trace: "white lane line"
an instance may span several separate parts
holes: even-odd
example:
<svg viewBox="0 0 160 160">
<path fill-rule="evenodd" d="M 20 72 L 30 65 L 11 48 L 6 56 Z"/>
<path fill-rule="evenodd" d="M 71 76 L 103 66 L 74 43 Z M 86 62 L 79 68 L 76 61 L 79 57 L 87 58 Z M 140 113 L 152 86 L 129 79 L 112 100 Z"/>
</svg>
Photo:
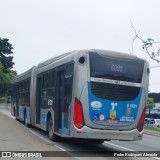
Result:
<svg viewBox="0 0 160 160">
<path fill-rule="evenodd" d="M 29 130 L 30 132 L 43 140 L 50 144 L 52 144 L 52 141 L 50 141 L 45 138 L 41 136 L 39 135 L 41 134 L 36 133 L 36 132 L 31 130 L 30 128 Z M 74 158 L 79 160 L 79 157 L 75 157 L 68 152 L 68 151 L 61 147 L 57 145 L 54 145 L 55 147 L 63 151 L 68 153 L 69 154 L 74 157 Z"/>
<path fill-rule="evenodd" d="M 103 143 L 108 144 L 118 148 L 124 149 L 128 151 L 134 151 L 136 150 L 132 150 L 128 148 L 117 145 L 114 144 L 109 142 L 105 142 Z"/>
<path fill-rule="evenodd" d="M 67 150 L 66 150 L 61 147 L 57 145 L 53 145 L 56 147 L 65 152 L 67 152 Z"/>
<path fill-rule="evenodd" d="M 41 136 L 34 131 L 30 129 L 29 130 L 30 132 L 43 140 L 50 144 L 52 144 L 52 142 Z"/>
<path fill-rule="evenodd" d="M 76 159 L 80 160 L 80 158 L 79 157 L 75 157 L 75 156 L 71 154 L 66 150 L 57 145 L 54 146 L 56 147 L 63 151 L 68 153 L 68 154 L 72 156 L 70 157 L 74 157 Z"/>
<path fill-rule="evenodd" d="M 150 157 L 157 160 L 160 160 L 160 158 L 158 157 Z"/>
<path fill-rule="evenodd" d="M 103 142 L 106 144 L 112 145 L 112 146 L 123 149 L 129 151 L 136 152 L 140 152 L 138 151 L 137 151 L 124 147 L 118 145 L 108 142 Z M 150 158 L 158 160 L 160 160 L 160 158 L 158 157 L 148 157 Z"/>
</svg>

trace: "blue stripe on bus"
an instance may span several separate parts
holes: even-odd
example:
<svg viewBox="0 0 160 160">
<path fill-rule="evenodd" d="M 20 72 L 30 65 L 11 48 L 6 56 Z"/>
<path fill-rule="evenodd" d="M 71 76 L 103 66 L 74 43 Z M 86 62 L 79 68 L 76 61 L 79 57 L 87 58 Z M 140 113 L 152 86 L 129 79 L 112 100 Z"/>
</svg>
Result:
<svg viewBox="0 0 160 160">
<path fill-rule="evenodd" d="M 30 111 L 27 111 L 27 118 L 29 125 L 30 123 L 30 118 L 31 120 L 30 115 Z"/>
<path fill-rule="evenodd" d="M 142 93 L 142 87 L 140 90 L 139 94 L 136 99 L 129 101 L 112 101 L 101 98 L 96 97 L 92 92 L 90 84 L 90 82 L 88 82 L 88 92 L 89 112 L 90 120 L 94 123 L 98 125 L 105 126 L 110 126 L 114 127 L 121 126 L 128 126 L 133 124 L 137 116 L 138 111 L 140 103 L 140 101 Z M 96 103 L 102 107 L 99 107 L 93 106 L 95 102 Z M 112 115 L 116 117 L 115 118 L 111 118 L 111 111 L 114 114 Z M 117 121 L 118 123 L 112 124 L 112 122 L 116 122 Z M 113 119 L 116 120 L 116 121 L 112 121 Z M 112 105 L 115 105 L 113 108 Z M 114 110 L 111 109 L 115 108 L 114 109 Z"/>
<path fill-rule="evenodd" d="M 24 120 L 24 108 L 20 108 L 19 111 L 20 115 L 20 119 Z"/>
<path fill-rule="evenodd" d="M 47 122 L 46 124 L 47 115 L 46 114 L 42 114 L 41 117 L 41 125 L 46 126 Z"/>
<path fill-rule="evenodd" d="M 69 131 L 70 125 L 70 121 L 68 121 L 68 128 L 65 128 L 64 125 L 64 119 L 62 119 L 62 132 L 67 135 L 71 134 L 70 133 L 70 129 Z"/>
</svg>

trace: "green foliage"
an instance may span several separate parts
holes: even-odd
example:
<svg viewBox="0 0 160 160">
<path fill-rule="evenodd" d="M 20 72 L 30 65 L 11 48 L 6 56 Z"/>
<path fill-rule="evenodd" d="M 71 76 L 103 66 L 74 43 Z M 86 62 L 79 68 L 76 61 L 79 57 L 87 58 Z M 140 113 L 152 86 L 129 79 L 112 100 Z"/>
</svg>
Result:
<svg viewBox="0 0 160 160">
<path fill-rule="evenodd" d="M 13 79 L 15 75 L 15 71 L 9 70 L 10 69 L 6 70 L 5 69 L 1 63 L 0 64 L 0 96 L 5 95 L 5 94 L 7 91 L 7 90 L 11 88 L 11 85 L 13 81 Z"/>
<path fill-rule="evenodd" d="M 9 69 L 13 68 L 14 63 L 13 62 L 13 56 L 9 56 L 14 53 L 12 51 L 13 48 L 11 44 L 10 44 L 8 39 L 5 38 L 3 39 L 0 38 L 0 61 L 2 65 L 3 65 L 5 69 Z"/>
<path fill-rule="evenodd" d="M 147 103 L 147 108 L 150 109 L 154 108 L 155 107 L 154 103 L 154 99 L 152 98 L 148 98 Z"/>
<path fill-rule="evenodd" d="M 5 38 L 3 39 L 0 38 L 0 97 L 5 95 L 10 88 L 11 88 L 11 85 L 13 81 L 13 79 L 16 74 L 16 72 L 11 70 L 12 69 L 14 64 L 13 60 L 13 56 L 9 56 L 14 53 L 12 51 L 13 48 L 11 44 L 10 44 L 8 39 Z"/>
</svg>

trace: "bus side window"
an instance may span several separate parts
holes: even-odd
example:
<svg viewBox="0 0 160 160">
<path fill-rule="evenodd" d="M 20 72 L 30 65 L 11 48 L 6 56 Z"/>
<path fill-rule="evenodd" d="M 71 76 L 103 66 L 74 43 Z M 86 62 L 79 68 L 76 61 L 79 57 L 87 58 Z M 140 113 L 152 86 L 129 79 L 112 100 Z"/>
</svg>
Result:
<svg viewBox="0 0 160 160">
<path fill-rule="evenodd" d="M 51 105 L 54 109 L 55 103 L 55 71 L 54 70 L 50 70 L 48 76 L 48 87 L 47 91 L 48 95 L 48 106 L 50 106 L 51 108 Z"/>
<path fill-rule="evenodd" d="M 65 74 L 65 78 L 72 78 L 73 76 L 73 72 L 74 64 L 72 63 L 68 65 L 67 64 Z"/>
<path fill-rule="evenodd" d="M 69 106 L 70 101 L 71 103 L 72 89 L 73 78 L 73 74 L 74 64 L 72 63 L 66 66 L 65 75 L 65 83 L 64 81 L 65 86 L 64 89 L 65 87 L 64 91 L 64 95 L 67 103 Z"/>
<path fill-rule="evenodd" d="M 46 73 L 43 73 L 42 79 L 42 83 L 41 98 L 41 106 L 39 107 L 43 108 L 47 108 L 48 104 L 47 98 L 48 94 L 48 72 L 44 72 Z"/>
</svg>

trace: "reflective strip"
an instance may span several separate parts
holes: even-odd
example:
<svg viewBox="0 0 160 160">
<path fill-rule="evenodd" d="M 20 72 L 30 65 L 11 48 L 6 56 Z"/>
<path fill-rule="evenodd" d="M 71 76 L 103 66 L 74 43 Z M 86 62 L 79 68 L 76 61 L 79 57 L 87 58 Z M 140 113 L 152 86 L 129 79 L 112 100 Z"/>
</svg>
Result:
<svg viewBox="0 0 160 160">
<path fill-rule="evenodd" d="M 91 77 L 91 81 L 95 82 L 99 82 L 112 84 L 121 85 L 128 86 L 139 87 L 142 85 L 139 83 L 130 82 L 117 80 L 107 79 L 99 78 Z"/>
</svg>

